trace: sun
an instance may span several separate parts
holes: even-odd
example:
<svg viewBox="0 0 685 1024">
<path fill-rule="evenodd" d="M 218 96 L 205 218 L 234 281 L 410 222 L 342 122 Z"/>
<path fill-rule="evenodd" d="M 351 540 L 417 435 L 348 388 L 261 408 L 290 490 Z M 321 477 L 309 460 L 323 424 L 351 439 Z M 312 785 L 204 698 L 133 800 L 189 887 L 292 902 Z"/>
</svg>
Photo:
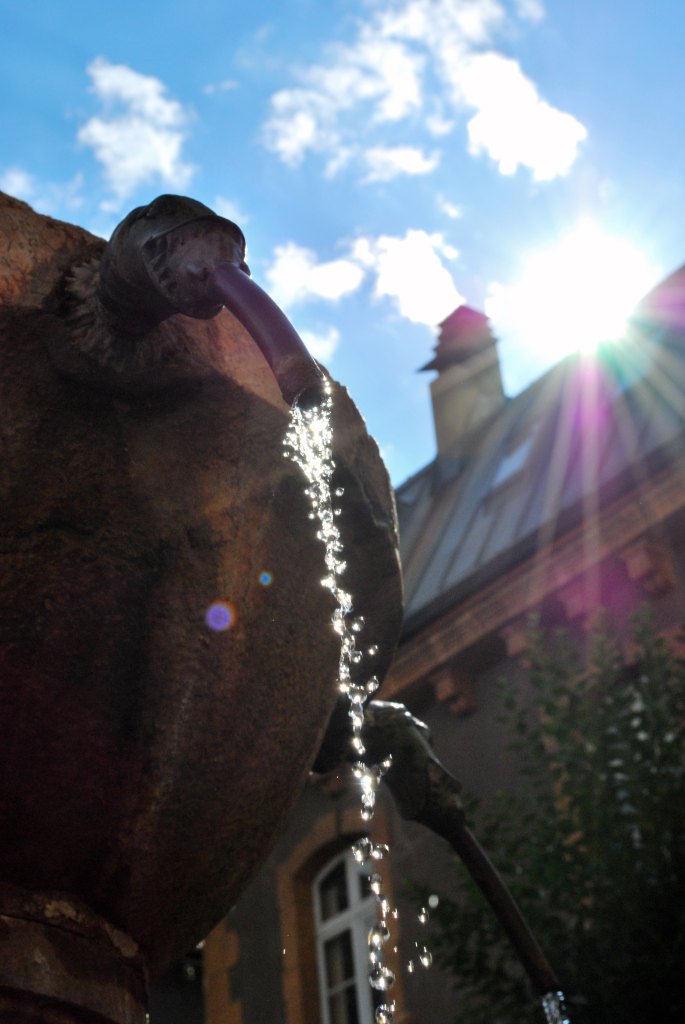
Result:
<svg viewBox="0 0 685 1024">
<path fill-rule="evenodd" d="M 539 355 L 547 363 L 554 363 L 572 351 L 593 349 L 600 343 L 620 338 L 625 332 L 627 319 L 638 301 L 660 276 L 660 270 L 651 263 L 645 252 L 628 239 L 606 233 L 591 221 L 583 221 L 573 231 L 553 245 L 529 255 L 518 283 L 511 286 L 492 285 L 485 308 L 499 338 L 508 338 L 510 347 L 523 358 Z"/>
</svg>

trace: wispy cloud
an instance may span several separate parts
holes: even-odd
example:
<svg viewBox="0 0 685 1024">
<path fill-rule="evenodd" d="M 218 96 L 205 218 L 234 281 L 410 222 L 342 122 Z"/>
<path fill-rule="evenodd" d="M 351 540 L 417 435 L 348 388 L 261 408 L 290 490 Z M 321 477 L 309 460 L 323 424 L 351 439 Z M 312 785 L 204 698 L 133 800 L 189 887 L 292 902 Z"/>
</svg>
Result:
<svg viewBox="0 0 685 1024">
<path fill-rule="evenodd" d="M 103 106 L 101 114 L 91 117 L 78 131 L 78 141 L 92 149 L 97 160 L 101 163 L 112 197 L 102 207 L 111 210 L 117 209 L 140 185 L 160 179 L 169 188 L 184 190 L 192 178 L 194 168 L 183 161 L 182 152 L 190 113 L 176 100 L 168 97 L 165 85 L 157 78 L 144 75 L 124 65 L 113 64 L 98 56 L 87 68 L 92 84 L 92 90 Z"/>
<path fill-rule="evenodd" d="M 402 174 L 415 175 L 421 175 L 431 172 L 437 165 L 439 161 L 439 156 L 436 152 L 427 157 L 419 147 L 407 146 L 384 147 L 380 146 L 369 148 L 363 155 L 368 168 L 368 172 L 364 180 L 368 182 L 381 182 L 388 181 Z"/>
<path fill-rule="evenodd" d="M 440 195 L 437 198 L 437 203 L 440 210 L 450 219 L 459 219 L 462 215 L 462 211 L 459 206 L 444 196 Z"/>
<path fill-rule="evenodd" d="M 535 22 L 543 19 L 545 15 L 544 5 L 541 0 L 516 0 L 516 6 L 519 16 L 523 19 Z"/>
<path fill-rule="evenodd" d="M 332 360 L 340 342 L 340 332 L 334 326 L 330 326 L 324 330 L 314 331 L 304 329 L 300 333 L 305 345 L 312 356 L 323 363 L 328 364 Z"/>
<path fill-rule="evenodd" d="M 203 93 L 210 96 L 235 90 L 239 87 L 238 81 L 233 79 L 226 79 L 218 82 L 206 84 L 203 88 Z"/>
<path fill-rule="evenodd" d="M 0 173 L 0 190 L 28 203 L 38 212 L 54 216 L 64 216 L 77 210 L 82 206 L 84 181 L 82 173 L 77 173 L 69 182 L 45 182 L 23 169 L 16 167 L 9 167 Z"/>
<path fill-rule="evenodd" d="M 536 180 L 546 180 L 567 172 L 587 131 L 573 115 L 556 109 L 543 98 L 517 62 L 495 51 L 496 36 L 511 25 L 512 17 L 498 0 L 388 0 L 359 25 L 351 44 L 331 44 L 325 50 L 321 62 L 294 71 L 295 86 L 279 90 L 271 97 L 269 114 L 263 128 L 263 141 L 286 165 L 297 166 L 310 154 L 322 155 L 328 176 L 357 163 L 369 163 L 369 152 L 420 150 L 415 143 L 423 132 L 433 136 L 448 135 L 468 112 L 469 153 L 488 155 L 505 175 L 520 166 L 528 167 Z M 514 17 L 531 23 L 545 15 L 541 0 L 517 0 Z M 416 162 L 395 163 L 396 173 L 415 173 Z M 393 123 L 393 146 L 384 146 L 383 129 Z M 407 134 L 406 143 L 397 144 L 397 127 L 400 123 Z M 364 181 L 380 180 L 368 174 Z"/>
<path fill-rule="evenodd" d="M 329 155 L 345 145 L 345 139 L 349 134 L 344 123 L 347 116 L 361 106 L 366 106 L 370 125 L 399 121 L 421 106 L 420 78 L 424 57 L 409 50 L 402 42 L 387 38 L 372 23 L 361 26 L 352 47 L 334 43 L 328 47 L 325 62 L 296 72 L 297 86 L 280 90 L 271 97 L 270 114 L 264 126 L 264 141 L 287 165 L 298 166 L 309 150 Z"/>
<path fill-rule="evenodd" d="M 242 228 L 250 219 L 249 215 L 241 208 L 237 202 L 220 195 L 216 196 L 212 208 L 217 214 L 232 221 Z"/>
</svg>

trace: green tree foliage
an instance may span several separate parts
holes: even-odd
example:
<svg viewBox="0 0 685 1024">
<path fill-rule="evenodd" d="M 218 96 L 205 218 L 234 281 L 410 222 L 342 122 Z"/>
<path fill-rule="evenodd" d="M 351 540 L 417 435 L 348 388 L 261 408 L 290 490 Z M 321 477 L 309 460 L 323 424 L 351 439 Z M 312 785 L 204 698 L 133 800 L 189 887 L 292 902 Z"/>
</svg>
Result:
<svg viewBox="0 0 685 1024">
<path fill-rule="evenodd" d="M 595 634 L 587 664 L 581 672 L 568 637 L 556 636 L 554 644 L 538 630 L 532 630 L 528 660 L 530 692 L 524 701 L 503 683 L 504 720 L 512 727 L 523 780 L 516 792 L 500 792 L 487 809 L 468 808 L 473 828 L 505 879 L 561 979 L 572 1024 L 681 1024 L 685 1019 L 685 663 L 674 656 L 643 615 L 635 623 L 636 662 L 626 669 L 606 631 Z M 459 996 L 459 1024 L 541 1023 L 542 1013 L 489 907 L 462 869 L 457 900 L 442 898 L 432 917 L 432 940 L 436 961 L 452 973 Z"/>
</svg>

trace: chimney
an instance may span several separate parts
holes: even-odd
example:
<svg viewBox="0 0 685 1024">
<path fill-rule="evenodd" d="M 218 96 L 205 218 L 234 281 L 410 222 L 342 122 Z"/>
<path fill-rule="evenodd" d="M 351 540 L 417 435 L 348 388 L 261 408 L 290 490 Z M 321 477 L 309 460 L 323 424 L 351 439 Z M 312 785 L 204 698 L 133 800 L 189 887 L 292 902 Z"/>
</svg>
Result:
<svg viewBox="0 0 685 1024">
<path fill-rule="evenodd" d="M 438 375 L 430 384 L 438 455 L 457 454 L 463 447 L 462 442 L 501 407 L 505 401 L 495 337 L 490 330 L 489 319 L 481 313 L 463 304 L 439 325 L 440 331 L 433 358 L 421 370 L 438 370 Z"/>
</svg>

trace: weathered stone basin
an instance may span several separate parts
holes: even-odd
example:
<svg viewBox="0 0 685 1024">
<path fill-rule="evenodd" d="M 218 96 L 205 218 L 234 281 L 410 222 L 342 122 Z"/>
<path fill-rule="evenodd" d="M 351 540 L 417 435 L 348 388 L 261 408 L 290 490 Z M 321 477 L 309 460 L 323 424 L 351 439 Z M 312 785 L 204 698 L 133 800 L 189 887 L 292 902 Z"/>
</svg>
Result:
<svg viewBox="0 0 685 1024">
<path fill-rule="evenodd" d="M 70 985 L 43 971 L 57 1001 L 69 1003 L 80 982 L 73 938 L 103 929 L 128 963 L 153 975 L 199 940 L 229 908 L 274 841 L 318 750 L 336 695 L 338 646 L 329 624 L 332 596 L 320 586 L 322 552 L 309 519 L 299 469 L 281 455 L 288 412 L 268 365 L 249 335 L 227 310 L 207 321 L 176 315 L 155 327 L 136 345 L 106 335 L 93 348 L 94 284 L 104 242 L 75 227 L 38 216 L 23 203 L 0 195 L 0 961 L 0 991 L 32 991 L 28 968 L 11 972 L 12 927 L 25 919 L 48 931 Z M 334 385 L 337 485 L 346 488 L 341 523 L 349 567 L 345 581 L 367 623 L 365 638 L 382 650 L 376 670 L 383 672 L 399 629 L 401 596 L 391 489 L 376 447 L 344 390 Z M 119 982 L 101 966 L 102 993 L 83 1006 L 107 1019 L 137 1020 L 135 984 L 115 1012 L 107 1001 Z M 230 628 L 210 629 L 205 614 L 216 601 L 224 604 Z"/>
</svg>

